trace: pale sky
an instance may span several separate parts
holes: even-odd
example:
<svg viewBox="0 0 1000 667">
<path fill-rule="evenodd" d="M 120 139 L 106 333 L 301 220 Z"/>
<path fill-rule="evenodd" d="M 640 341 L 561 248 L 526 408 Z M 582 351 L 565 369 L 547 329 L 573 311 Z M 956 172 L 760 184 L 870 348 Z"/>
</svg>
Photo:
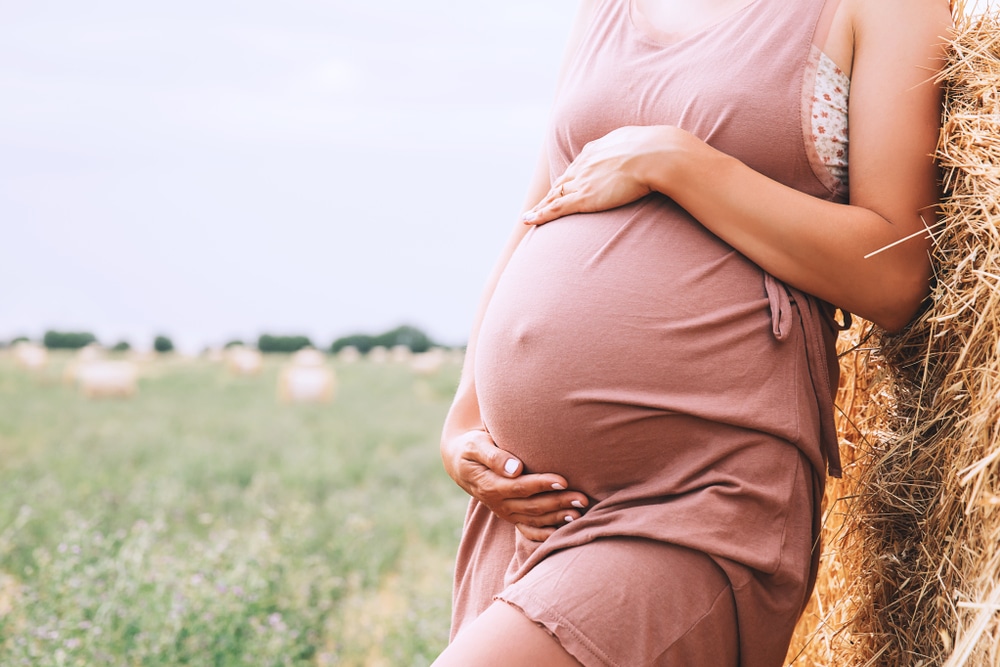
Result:
<svg viewBox="0 0 1000 667">
<path fill-rule="evenodd" d="M 507 0 L 491 3 L 313 0 L 175 0 L 153 4 L 122 0 L 0 0 L 0 282 L 0 341 L 19 335 L 38 337 L 48 328 L 93 331 L 107 345 L 124 338 L 143 348 L 160 332 L 192 351 L 233 338 L 254 339 L 263 332 L 309 335 L 320 346 L 350 332 L 378 333 L 401 323 L 416 324 L 444 343 L 464 343 L 482 285 L 519 211 L 542 139 L 556 73 L 575 6 L 570 0 Z"/>
</svg>

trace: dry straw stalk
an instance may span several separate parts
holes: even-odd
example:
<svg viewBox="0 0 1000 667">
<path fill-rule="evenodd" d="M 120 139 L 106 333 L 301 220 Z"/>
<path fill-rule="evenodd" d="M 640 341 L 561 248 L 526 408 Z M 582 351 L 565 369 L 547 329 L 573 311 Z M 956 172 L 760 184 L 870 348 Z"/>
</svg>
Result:
<svg viewBox="0 0 1000 667">
<path fill-rule="evenodd" d="M 843 342 L 839 429 L 846 466 L 845 477 L 829 485 L 823 535 L 826 551 L 815 596 L 798 630 L 788 661 L 793 665 L 917 667 L 930 664 L 951 667 L 1000 665 L 1000 231 L 1000 16 L 991 10 L 974 17 L 956 6 L 956 29 L 942 79 L 947 94 L 938 152 L 945 188 L 942 224 L 932 229 L 935 282 L 928 307 L 902 335 L 871 334 L 865 323 L 857 323 Z"/>
</svg>

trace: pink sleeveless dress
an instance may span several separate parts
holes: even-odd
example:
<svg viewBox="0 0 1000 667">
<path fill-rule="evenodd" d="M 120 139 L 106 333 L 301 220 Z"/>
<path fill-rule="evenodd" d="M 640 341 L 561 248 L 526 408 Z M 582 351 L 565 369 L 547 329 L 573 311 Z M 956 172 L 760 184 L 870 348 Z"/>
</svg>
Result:
<svg viewBox="0 0 1000 667">
<path fill-rule="evenodd" d="M 483 422 L 499 446 L 524 460 L 528 472 L 558 472 L 592 500 L 587 512 L 542 543 L 529 542 L 475 500 L 470 504 L 456 567 L 453 634 L 500 598 L 549 630 L 583 665 L 655 665 L 768 667 L 781 665 L 793 628 L 815 581 L 819 509 L 826 470 L 840 474 L 831 403 L 838 378 L 831 307 L 778 281 L 719 239 L 668 198 L 656 193 L 605 213 L 573 215 L 531 230 L 513 255 L 488 306 L 480 331 L 475 378 Z M 825 0 L 756 0 L 727 19 L 680 41 L 665 43 L 643 20 L 629 0 L 604 0 L 575 58 L 556 104 L 547 152 L 555 179 L 588 142 L 624 125 L 677 125 L 777 181 L 826 200 L 845 201 L 844 187 L 817 160 L 808 127 L 817 52 L 832 13 Z"/>
</svg>

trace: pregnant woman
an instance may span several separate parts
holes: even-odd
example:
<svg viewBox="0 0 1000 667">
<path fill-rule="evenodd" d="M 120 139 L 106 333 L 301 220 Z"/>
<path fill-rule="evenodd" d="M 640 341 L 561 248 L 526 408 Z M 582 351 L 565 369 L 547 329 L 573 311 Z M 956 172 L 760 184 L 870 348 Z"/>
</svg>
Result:
<svg viewBox="0 0 1000 667">
<path fill-rule="evenodd" d="M 935 83 L 951 18 L 944 0 L 584 0 L 575 23 L 555 102 L 551 128 L 523 219 L 519 221 L 489 282 L 472 332 L 463 377 L 443 431 L 442 453 L 446 471 L 472 496 L 456 566 L 452 642 L 435 665 L 779 667 L 816 577 L 820 507 L 826 473 L 840 474 L 832 407 L 837 381 L 835 305 L 895 331 L 906 325 L 929 290 L 927 226 L 935 221 L 938 192 L 933 155 L 942 99 Z"/>
</svg>

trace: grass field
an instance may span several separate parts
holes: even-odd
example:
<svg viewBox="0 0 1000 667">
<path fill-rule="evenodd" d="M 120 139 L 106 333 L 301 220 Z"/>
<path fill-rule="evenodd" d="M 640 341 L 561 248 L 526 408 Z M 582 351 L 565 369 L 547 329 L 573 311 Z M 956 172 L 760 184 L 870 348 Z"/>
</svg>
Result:
<svg viewBox="0 0 1000 667">
<path fill-rule="evenodd" d="M 437 449 L 438 433 L 459 374 L 456 363 L 431 376 L 419 376 L 403 364 L 337 364 L 338 397 L 328 405 L 282 405 L 275 398 L 280 356 L 267 359 L 260 375 L 240 378 L 221 365 L 202 360 L 163 359 L 146 364 L 136 396 L 126 399 L 86 399 L 62 378 L 68 356 L 55 357 L 44 371 L 29 373 L 0 355 L 0 666 L 298 665 L 427 665 L 446 643 L 452 561 L 467 498 L 443 473 Z"/>
</svg>

